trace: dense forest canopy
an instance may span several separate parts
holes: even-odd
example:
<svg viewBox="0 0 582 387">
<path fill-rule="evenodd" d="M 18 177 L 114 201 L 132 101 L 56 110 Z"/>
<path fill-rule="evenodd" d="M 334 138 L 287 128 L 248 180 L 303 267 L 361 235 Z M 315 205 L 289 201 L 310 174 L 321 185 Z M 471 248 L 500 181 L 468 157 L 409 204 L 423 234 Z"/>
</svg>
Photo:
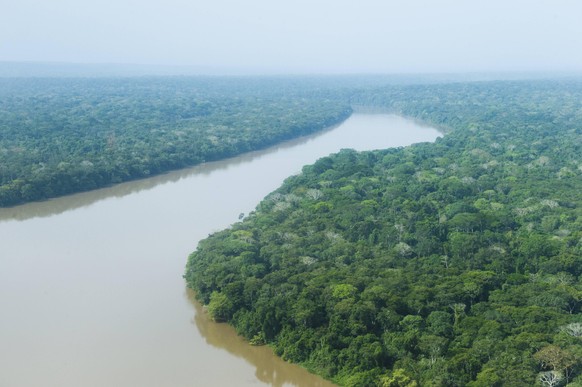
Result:
<svg viewBox="0 0 582 387">
<path fill-rule="evenodd" d="M 203 240 L 188 261 L 185 278 L 216 321 L 227 321 L 254 344 L 269 343 L 278 354 L 340 384 L 360 386 L 518 386 L 582 385 L 582 82 L 526 81 L 399 86 L 360 89 L 351 96 L 352 106 L 382 109 L 418 119 L 447 130 L 448 134 L 434 143 L 369 152 L 341 151 L 304 168 L 301 174 L 290 178 L 259 204 L 255 211 L 242 221 Z"/>
<path fill-rule="evenodd" d="M 218 159 L 265 147 L 281 141 L 314 132 L 342 121 L 352 113 L 343 89 L 350 85 L 334 82 L 327 78 L 233 78 L 159 77 L 150 78 L 0 78 L 0 207 L 87 190 Z"/>
<path fill-rule="evenodd" d="M 316 131 L 346 119 L 353 110 L 369 109 L 396 113 L 429 123 L 448 133 L 434 143 L 369 152 L 342 151 L 316 161 L 263 200 L 249 217 L 201 242 L 189 259 L 184 277 L 216 321 L 227 321 L 254 344 L 270 344 L 278 354 L 342 385 L 421 386 L 582 385 L 582 100 L 582 80 L 433 83 L 395 82 L 385 77 L 282 77 L 262 78 L 147 77 L 141 78 L 0 78 L 0 207 L 87 190 L 230 156 Z"/>
</svg>

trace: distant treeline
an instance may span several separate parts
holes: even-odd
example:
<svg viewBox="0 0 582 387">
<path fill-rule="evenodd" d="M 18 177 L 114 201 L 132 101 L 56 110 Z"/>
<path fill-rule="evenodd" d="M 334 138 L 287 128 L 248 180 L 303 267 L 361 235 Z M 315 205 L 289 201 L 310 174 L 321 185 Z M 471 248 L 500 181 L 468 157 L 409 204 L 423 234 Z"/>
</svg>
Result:
<svg viewBox="0 0 582 387">
<path fill-rule="evenodd" d="M 266 147 L 282 141 L 311 133 L 341 122 L 351 114 L 349 102 L 340 89 L 328 80 L 285 78 L 227 78 L 159 77 L 155 78 L 30 78 L 0 79 L 0 206 L 8 206 L 88 190 L 219 159 Z"/>
<path fill-rule="evenodd" d="M 422 86 L 397 86 L 360 90 L 352 95 L 352 104 L 387 109 L 449 130 L 448 134 L 436 141 L 403 148 L 364 152 L 345 150 L 307 166 L 259 204 L 256 211 L 230 229 L 212 234 L 189 258 L 185 278 L 216 321 L 227 321 L 252 343 L 272 345 L 276 353 L 344 386 L 582 386 L 582 82 L 537 81 L 472 83 Z"/>
</svg>

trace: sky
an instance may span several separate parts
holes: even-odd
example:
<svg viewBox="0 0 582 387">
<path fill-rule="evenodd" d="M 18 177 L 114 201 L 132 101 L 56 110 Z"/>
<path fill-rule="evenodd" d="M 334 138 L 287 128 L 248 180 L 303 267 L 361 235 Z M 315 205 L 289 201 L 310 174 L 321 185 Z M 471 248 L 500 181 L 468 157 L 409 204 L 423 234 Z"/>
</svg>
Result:
<svg viewBox="0 0 582 387">
<path fill-rule="evenodd" d="M 242 72 L 289 73 L 456 73 L 509 71 L 544 72 L 582 72 L 582 1 L 574 0 L 291 0 L 0 0 L 0 61 L 13 61 L 165 65 L 238 70 Z"/>
</svg>

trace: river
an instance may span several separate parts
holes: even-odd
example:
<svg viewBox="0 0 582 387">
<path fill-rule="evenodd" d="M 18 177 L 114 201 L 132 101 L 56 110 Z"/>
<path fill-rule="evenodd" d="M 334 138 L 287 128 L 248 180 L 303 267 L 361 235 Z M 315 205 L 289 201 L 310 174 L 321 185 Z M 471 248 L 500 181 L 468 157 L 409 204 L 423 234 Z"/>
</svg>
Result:
<svg viewBox="0 0 582 387">
<path fill-rule="evenodd" d="M 264 196 L 278 187 L 286 177 L 299 172 L 302 166 L 343 148 L 363 150 L 401 146 L 423 141 L 432 141 L 440 134 L 435 130 L 394 115 L 372 114 L 355 114 L 342 124 L 318 134 L 285 143 L 269 149 L 156 177 L 47 201 L 0 210 L 0 386 L 141 386 L 332 386 L 328 382 L 274 356 L 268 347 L 252 347 L 239 338 L 228 325 L 212 323 L 186 289 L 182 276 L 187 257 L 201 239 L 237 221 L 239 214 L 250 212 Z"/>
</svg>

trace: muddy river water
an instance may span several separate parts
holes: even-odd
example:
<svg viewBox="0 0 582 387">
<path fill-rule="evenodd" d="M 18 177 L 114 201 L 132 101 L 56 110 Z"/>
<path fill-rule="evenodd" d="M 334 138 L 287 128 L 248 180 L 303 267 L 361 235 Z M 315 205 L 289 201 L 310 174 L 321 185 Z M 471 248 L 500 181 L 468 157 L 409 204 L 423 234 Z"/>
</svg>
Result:
<svg viewBox="0 0 582 387">
<path fill-rule="evenodd" d="M 188 255 L 204 237 L 237 221 L 239 214 L 251 211 L 262 198 L 279 186 L 286 177 L 299 172 L 302 166 L 343 148 L 363 150 L 401 146 L 423 141 L 432 141 L 439 135 L 437 131 L 397 116 L 377 114 L 355 114 L 342 124 L 319 134 L 285 143 L 269 149 L 156 177 L 38 203 L 0 210 L 0 386 L 243 386 L 247 385 L 302 386 L 330 386 L 328 382 L 274 356 L 268 347 L 252 347 L 239 338 L 228 325 L 212 323 L 185 287 L 182 275 Z"/>
</svg>

